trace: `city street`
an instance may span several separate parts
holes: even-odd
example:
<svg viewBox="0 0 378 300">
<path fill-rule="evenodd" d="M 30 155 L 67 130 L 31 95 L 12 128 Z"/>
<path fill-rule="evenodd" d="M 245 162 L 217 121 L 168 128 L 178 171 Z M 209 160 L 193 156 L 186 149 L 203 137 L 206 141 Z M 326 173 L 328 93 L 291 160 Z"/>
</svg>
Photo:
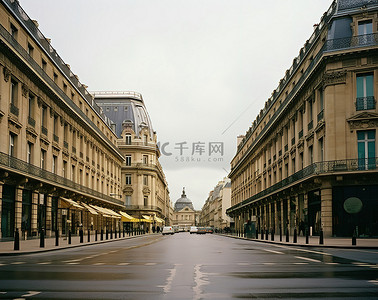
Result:
<svg viewBox="0 0 378 300">
<path fill-rule="evenodd" d="M 216 235 L 191 235 L 187 233 L 178 233 L 172 236 L 153 235 L 101 244 L 36 254 L 0 257 L 0 299 L 167 299 L 192 299 L 303 298 L 327 298 L 338 299 L 353 298 L 378 299 L 378 250 L 347 249 L 308 248 L 259 243 Z"/>
</svg>

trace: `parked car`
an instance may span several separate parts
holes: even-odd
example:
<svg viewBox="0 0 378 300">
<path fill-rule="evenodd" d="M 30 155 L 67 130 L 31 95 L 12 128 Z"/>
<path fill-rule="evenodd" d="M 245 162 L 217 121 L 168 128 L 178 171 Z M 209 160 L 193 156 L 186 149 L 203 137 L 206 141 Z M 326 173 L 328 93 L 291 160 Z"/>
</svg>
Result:
<svg viewBox="0 0 378 300">
<path fill-rule="evenodd" d="M 197 233 L 198 232 L 198 228 L 195 226 L 191 226 L 190 229 L 190 234 Z"/>
<path fill-rule="evenodd" d="M 206 227 L 205 230 L 206 228 L 206 233 L 211 233 L 212 235 L 213 231 L 213 228 L 211 227 Z"/>
<path fill-rule="evenodd" d="M 172 226 L 164 226 L 162 232 L 163 235 L 169 234 L 173 235 L 174 233 L 174 228 L 173 230 Z"/>
<path fill-rule="evenodd" d="M 197 234 L 205 234 L 206 232 L 206 228 L 204 227 L 198 227 L 197 230 Z"/>
</svg>

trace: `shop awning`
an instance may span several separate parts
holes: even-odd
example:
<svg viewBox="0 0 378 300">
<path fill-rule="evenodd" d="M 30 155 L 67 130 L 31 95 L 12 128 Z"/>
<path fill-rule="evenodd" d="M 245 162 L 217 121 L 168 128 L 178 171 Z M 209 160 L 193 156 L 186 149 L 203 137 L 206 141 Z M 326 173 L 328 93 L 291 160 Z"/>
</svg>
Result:
<svg viewBox="0 0 378 300">
<path fill-rule="evenodd" d="M 156 216 L 154 217 L 156 222 L 159 223 L 163 224 L 165 221 L 162 219 Z"/>
<path fill-rule="evenodd" d="M 106 217 L 112 218 L 113 216 L 107 211 L 103 208 L 98 206 L 94 205 L 91 204 L 90 206 L 98 212 L 102 214 L 105 218 Z"/>
<path fill-rule="evenodd" d="M 70 205 L 74 206 L 74 207 L 79 209 L 83 209 L 85 208 L 76 202 L 70 199 L 65 198 L 61 197 L 60 197 L 62 200 L 66 202 Z"/>
<path fill-rule="evenodd" d="M 153 222 L 152 218 L 151 217 L 146 215 L 142 215 L 143 219 L 141 219 L 141 222 L 146 222 L 150 223 Z"/>
<path fill-rule="evenodd" d="M 81 202 L 81 205 L 88 210 L 91 214 L 96 215 L 98 215 L 97 211 L 88 205 L 88 204 Z"/>
<path fill-rule="evenodd" d="M 120 211 L 119 210 L 119 214 L 121 214 L 121 221 L 124 222 L 139 222 L 139 220 L 131 216 L 124 212 Z"/>
</svg>

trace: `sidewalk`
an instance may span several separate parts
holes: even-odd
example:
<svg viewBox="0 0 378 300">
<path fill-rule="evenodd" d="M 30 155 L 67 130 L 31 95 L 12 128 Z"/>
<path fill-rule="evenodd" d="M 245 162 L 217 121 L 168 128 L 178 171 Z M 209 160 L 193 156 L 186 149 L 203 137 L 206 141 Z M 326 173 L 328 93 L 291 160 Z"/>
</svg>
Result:
<svg viewBox="0 0 378 300">
<path fill-rule="evenodd" d="M 352 238 L 334 238 L 332 237 L 328 238 L 324 238 L 324 242 L 322 246 L 319 242 L 319 236 L 309 237 L 309 242 L 307 245 L 305 236 L 299 236 L 297 239 L 297 243 L 293 243 L 293 236 L 289 236 L 289 242 L 286 242 L 286 237 L 284 234 L 282 237 L 282 242 L 279 235 L 274 235 L 274 241 L 271 240 L 271 235 L 268 236 L 267 240 L 265 235 L 263 240 L 260 234 L 258 239 L 239 237 L 235 235 L 225 234 L 221 234 L 224 236 L 260 242 L 277 244 L 290 246 L 313 247 L 339 248 L 350 249 L 378 249 L 378 239 L 361 238 L 357 238 L 356 245 L 352 245 Z"/>
<path fill-rule="evenodd" d="M 16 255 L 37 253 L 58 250 L 70 248 L 87 246 L 92 245 L 117 241 L 139 237 L 147 236 L 145 235 L 147 234 L 141 235 L 128 236 L 126 233 L 124 238 L 121 233 L 121 237 L 114 238 L 114 233 L 113 235 L 113 239 L 110 239 L 110 233 L 107 240 L 105 234 L 104 234 L 102 242 L 100 239 L 100 234 L 97 235 L 97 241 L 95 241 L 95 236 L 94 234 L 90 236 L 90 242 L 88 242 L 88 236 L 84 234 L 83 243 L 80 243 L 80 236 L 72 236 L 71 240 L 71 244 L 68 244 L 68 239 L 65 237 L 59 237 L 59 245 L 55 246 L 56 241 L 55 237 L 51 237 L 45 238 L 45 247 L 40 247 L 40 238 L 24 240 L 20 240 L 20 250 L 14 250 L 14 241 L 10 241 L 0 242 L 0 256 L 9 256 Z"/>
</svg>

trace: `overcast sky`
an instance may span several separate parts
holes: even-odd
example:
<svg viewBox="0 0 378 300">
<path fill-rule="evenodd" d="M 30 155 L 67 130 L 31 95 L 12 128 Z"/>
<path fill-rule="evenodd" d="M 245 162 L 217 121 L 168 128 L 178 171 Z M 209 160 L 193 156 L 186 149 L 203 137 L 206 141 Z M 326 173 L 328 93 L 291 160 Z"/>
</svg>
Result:
<svg viewBox="0 0 378 300">
<path fill-rule="evenodd" d="M 21 5 L 30 17 L 37 20 L 42 33 L 52 40 L 52 45 L 90 91 L 136 91 L 142 94 L 160 143 L 166 144 L 164 153 L 160 159 L 167 178 L 172 204 L 178 199 L 184 186 L 188 197 L 193 201 L 195 209 L 201 209 L 212 189 L 230 170 L 230 162 L 236 151 L 236 137 L 246 132 L 292 62 L 313 31 L 313 25 L 320 22 L 321 17 L 331 4 L 331 0 L 268 0 L 262 1 L 248 0 L 87 0 L 20 0 Z"/>
</svg>

